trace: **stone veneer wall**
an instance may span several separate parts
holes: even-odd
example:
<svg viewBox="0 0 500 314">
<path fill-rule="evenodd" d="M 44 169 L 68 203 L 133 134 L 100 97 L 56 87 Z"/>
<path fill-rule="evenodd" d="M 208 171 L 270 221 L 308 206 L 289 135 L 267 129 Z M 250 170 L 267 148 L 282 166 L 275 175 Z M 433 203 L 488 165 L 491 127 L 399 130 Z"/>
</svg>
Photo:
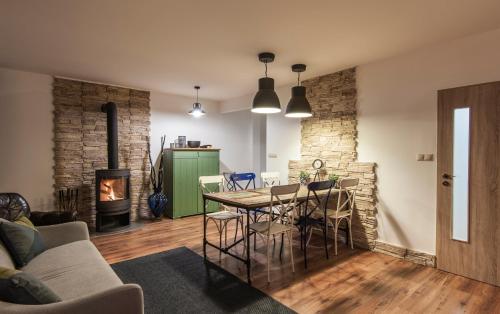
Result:
<svg viewBox="0 0 500 314">
<path fill-rule="evenodd" d="M 313 177 L 314 173 L 312 166 L 313 160 L 318 158 L 327 163 L 321 174 L 321 179 L 326 180 L 329 174 L 335 173 L 341 177 L 355 177 L 360 179 L 360 184 L 357 193 L 355 214 L 352 225 L 354 242 L 357 246 L 373 250 L 377 238 L 375 184 L 375 163 L 367 162 L 357 162 L 356 141 L 357 134 L 356 103 L 357 94 L 356 85 L 356 72 L 355 68 L 345 70 L 304 81 L 301 84 L 307 88 L 307 97 L 312 107 L 313 117 L 301 120 L 301 159 L 297 161 L 289 161 L 289 182 L 298 182 L 300 170 L 308 171 Z"/>
<path fill-rule="evenodd" d="M 126 168 L 131 170 L 131 182 L 130 193 L 132 206 L 131 211 L 131 219 L 135 220 L 140 216 L 149 216 L 147 201 L 149 193 L 149 165 L 147 151 L 147 146 L 149 141 L 150 119 L 149 91 L 145 91 L 105 85 L 58 78 L 54 78 L 53 88 L 54 116 L 55 166 L 54 170 L 55 190 L 67 187 L 80 187 L 80 201 L 79 206 L 80 218 L 93 226 L 95 222 L 95 169 L 107 169 L 107 139 L 106 114 L 101 111 L 101 105 L 109 101 L 115 102 L 118 106 L 119 154 L 119 160 L 120 168 Z"/>
<path fill-rule="evenodd" d="M 357 123 L 356 100 L 357 95 L 356 84 L 356 71 L 354 67 L 343 71 L 307 80 L 301 83 L 307 88 L 307 97 L 312 107 L 313 117 L 301 120 L 301 159 L 297 161 L 289 161 L 289 178 L 291 182 L 298 182 L 300 170 L 308 171 L 313 177 L 314 173 L 312 166 L 313 160 L 318 158 L 326 162 L 326 166 L 321 175 L 321 179 L 327 179 L 329 174 L 333 173 L 343 177 L 355 177 L 360 179 L 356 200 L 356 208 L 352 225 L 353 233 L 353 240 L 356 246 L 365 248 L 407 260 L 419 264 L 435 267 L 436 262 L 435 256 L 377 241 L 376 198 L 376 179 L 375 170 L 376 164 L 371 162 L 357 162 L 356 142 L 357 134 L 356 127 Z"/>
</svg>

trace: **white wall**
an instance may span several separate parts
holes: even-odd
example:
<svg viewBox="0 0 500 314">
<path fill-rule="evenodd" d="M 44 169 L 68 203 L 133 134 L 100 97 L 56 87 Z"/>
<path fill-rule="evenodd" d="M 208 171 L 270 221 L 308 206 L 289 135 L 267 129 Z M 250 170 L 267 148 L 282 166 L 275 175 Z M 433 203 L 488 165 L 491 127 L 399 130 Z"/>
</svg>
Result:
<svg viewBox="0 0 500 314">
<path fill-rule="evenodd" d="M 254 164 L 253 151 L 253 125 L 250 111 L 238 111 L 223 114 L 219 113 L 219 106 L 216 102 L 205 100 L 200 100 L 204 109 L 208 113 L 204 116 L 196 119 L 186 113 L 191 109 L 194 98 L 167 94 L 155 92 L 151 92 L 151 148 L 154 156 L 158 156 L 160 149 L 160 137 L 165 134 L 166 138 L 165 149 L 180 135 L 186 136 L 188 140 L 200 140 L 202 145 L 207 144 L 212 144 L 214 148 L 220 148 L 221 171 L 253 171 Z"/>
<path fill-rule="evenodd" d="M 52 76 L 4 69 L 0 68 L 0 192 L 17 192 L 27 198 L 32 210 L 50 210 L 54 209 L 53 196 L 53 144 L 52 140 L 53 134 L 52 112 L 53 108 L 52 99 Z"/>
<path fill-rule="evenodd" d="M 34 210 L 53 210 L 53 131 L 52 76 L 0 68 L 0 192 L 18 192 L 25 196 Z M 221 171 L 261 171 L 261 167 L 265 167 L 265 161 L 261 156 L 265 151 L 265 120 L 255 118 L 249 110 L 237 111 L 223 114 L 219 113 L 219 103 L 206 100 L 201 101 L 208 115 L 197 119 L 186 114 L 193 104 L 194 98 L 151 92 L 151 145 L 154 157 L 159 154 L 161 134 L 167 135 L 166 147 L 179 135 L 185 135 L 189 139 L 202 141 L 202 144 L 210 144 L 221 149 Z"/>
<path fill-rule="evenodd" d="M 386 242 L 433 254 L 435 253 L 436 231 L 436 162 L 417 162 L 415 154 L 420 153 L 436 153 L 437 121 L 437 90 L 460 86 L 500 80 L 500 29 L 419 50 L 409 54 L 370 64 L 359 66 L 357 70 L 358 98 L 358 152 L 360 161 L 373 161 L 377 163 L 378 211 L 378 230 L 380 240 Z"/>
<path fill-rule="evenodd" d="M 282 107 L 282 113 L 265 115 L 251 114 L 255 117 L 265 117 L 265 136 L 261 138 L 260 143 L 266 148 L 261 150 L 260 158 L 263 158 L 261 171 L 275 171 L 280 172 L 280 182 L 284 184 L 288 183 L 288 161 L 300 159 L 300 119 L 286 118 L 284 112 L 291 96 L 291 86 L 283 86 L 275 89 Z M 254 94 L 249 94 L 243 96 L 225 101 L 220 104 L 221 112 L 232 112 L 236 110 L 250 110 Z M 255 170 L 258 175 L 260 171 Z"/>
</svg>

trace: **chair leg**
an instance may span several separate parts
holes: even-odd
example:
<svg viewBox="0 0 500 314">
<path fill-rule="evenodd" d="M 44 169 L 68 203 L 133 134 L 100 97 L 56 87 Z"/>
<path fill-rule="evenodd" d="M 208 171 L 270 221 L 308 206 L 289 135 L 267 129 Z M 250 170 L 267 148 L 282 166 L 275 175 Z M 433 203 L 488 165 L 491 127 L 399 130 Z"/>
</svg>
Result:
<svg viewBox="0 0 500 314">
<path fill-rule="evenodd" d="M 303 240 L 302 238 L 303 234 L 302 227 L 299 228 L 300 238 L 300 249 L 303 250 Z"/>
<path fill-rule="evenodd" d="M 338 255 L 337 246 L 337 238 L 339 222 L 337 218 L 335 221 L 334 228 L 334 241 L 335 251 L 335 255 Z"/>
<path fill-rule="evenodd" d="M 239 218 L 238 216 L 235 220 L 236 222 L 235 234 L 234 238 L 234 242 L 236 242 L 238 232 Z"/>
<path fill-rule="evenodd" d="M 349 235 L 350 239 L 351 249 L 353 249 L 353 239 L 352 234 L 351 217 L 349 217 L 349 223 L 348 221 L 349 229 Z"/>
<path fill-rule="evenodd" d="M 254 233 L 254 251 L 256 251 L 256 233 Z M 254 222 L 258 222 L 256 221 L 257 219 L 256 213 L 254 210 Z"/>
<path fill-rule="evenodd" d="M 281 239 L 280 254 L 280 260 L 281 260 L 284 248 L 284 233 L 282 233 L 281 235 Z"/>
<path fill-rule="evenodd" d="M 327 238 L 327 225 L 326 222 L 323 228 L 324 242 L 325 249 L 326 259 L 329 259 L 328 249 Z"/>
<path fill-rule="evenodd" d="M 269 235 L 267 238 L 266 248 L 267 252 L 267 269 L 268 283 L 270 283 L 270 256 L 269 251 L 270 243 Z"/>
<path fill-rule="evenodd" d="M 243 235 L 243 239 L 245 235 L 244 231 L 244 228 L 243 217 L 239 217 L 241 218 L 239 219 L 241 231 Z"/>
<path fill-rule="evenodd" d="M 306 236 L 306 229 L 304 226 L 303 231 L 303 248 L 304 262 L 304 266 L 306 270 L 307 268 L 307 253 Z"/>
<path fill-rule="evenodd" d="M 313 229 L 313 227 L 310 227 L 309 230 L 309 232 L 310 230 L 309 235 L 306 242 L 306 246 L 308 246 L 312 237 Z M 306 232 L 307 234 L 307 230 L 306 228 Z"/>
<path fill-rule="evenodd" d="M 218 222 L 220 223 L 220 226 L 218 226 L 219 236 L 219 247 L 221 250 L 222 246 L 222 233 L 223 231 L 222 226 L 222 222 Z M 219 251 L 219 263 L 221 260 L 221 253 L 222 253 L 220 249 Z M 216 224 L 217 226 L 217 223 Z"/>
<path fill-rule="evenodd" d="M 228 221 L 226 219 L 224 222 L 224 228 L 225 238 L 224 245 L 225 243 L 225 248 L 227 248 L 227 225 Z"/>
<path fill-rule="evenodd" d="M 292 231 L 288 231 L 290 232 L 287 232 L 287 236 L 289 241 L 290 251 L 291 260 L 292 268 L 292 272 L 295 272 L 294 263 L 293 251 L 292 238 Z"/>
<path fill-rule="evenodd" d="M 246 247 L 246 228 L 244 228 L 243 230 L 242 228 L 243 238 L 243 246 L 244 244 L 243 251 L 243 257 L 247 258 L 246 257 L 246 250 L 247 252 Z"/>
</svg>

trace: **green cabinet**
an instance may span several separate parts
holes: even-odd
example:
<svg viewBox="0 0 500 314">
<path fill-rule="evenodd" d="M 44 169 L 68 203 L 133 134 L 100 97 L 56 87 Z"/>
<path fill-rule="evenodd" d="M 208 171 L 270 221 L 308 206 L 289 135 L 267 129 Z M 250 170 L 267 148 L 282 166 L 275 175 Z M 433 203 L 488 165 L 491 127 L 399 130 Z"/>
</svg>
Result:
<svg viewBox="0 0 500 314">
<path fill-rule="evenodd" d="M 166 149 L 164 156 L 164 163 L 165 167 L 164 178 L 164 187 L 168 200 L 166 215 L 172 218 L 175 218 L 203 213 L 202 193 L 198 183 L 199 176 L 219 175 L 219 150 L 198 149 Z M 209 212 L 217 209 L 217 204 L 210 202 L 208 208 Z"/>
</svg>

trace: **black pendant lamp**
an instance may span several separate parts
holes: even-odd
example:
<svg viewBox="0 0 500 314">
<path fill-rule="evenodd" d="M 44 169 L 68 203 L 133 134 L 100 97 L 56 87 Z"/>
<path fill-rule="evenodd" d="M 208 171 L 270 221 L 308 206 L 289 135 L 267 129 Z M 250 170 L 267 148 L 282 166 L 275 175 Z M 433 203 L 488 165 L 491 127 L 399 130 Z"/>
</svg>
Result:
<svg viewBox="0 0 500 314">
<path fill-rule="evenodd" d="M 292 71 L 298 73 L 297 86 L 292 87 L 292 91 L 291 92 L 292 96 L 287 106 L 285 116 L 292 118 L 306 118 L 312 116 L 312 112 L 311 107 L 306 97 L 306 88 L 300 85 L 300 73 L 306 71 L 306 65 L 302 64 L 293 64 L 292 67 Z"/>
<path fill-rule="evenodd" d="M 201 86 L 194 86 L 194 87 L 196 91 L 196 101 L 193 105 L 193 109 L 188 112 L 191 115 L 195 117 L 200 117 L 206 114 L 204 110 L 202 108 L 200 103 L 199 102 L 198 94 L 200 87 Z"/>
<path fill-rule="evenodd" d="M 252 107 L 251 111 L 255 113 L 261 113 L 265 114 L 270 113 L 277 113 L 281 112 L 281 108 L 278 96 L 277 95 L 274 90 L 274 79 L 267 77 L 267 64 L 274 61 L 275 55 L 272 53 L 266 52 L 258 54 L 259 61 L 265 63 L 265 77 L 259 79 L 259 89 L 254 98 Z"/>
</svg>

